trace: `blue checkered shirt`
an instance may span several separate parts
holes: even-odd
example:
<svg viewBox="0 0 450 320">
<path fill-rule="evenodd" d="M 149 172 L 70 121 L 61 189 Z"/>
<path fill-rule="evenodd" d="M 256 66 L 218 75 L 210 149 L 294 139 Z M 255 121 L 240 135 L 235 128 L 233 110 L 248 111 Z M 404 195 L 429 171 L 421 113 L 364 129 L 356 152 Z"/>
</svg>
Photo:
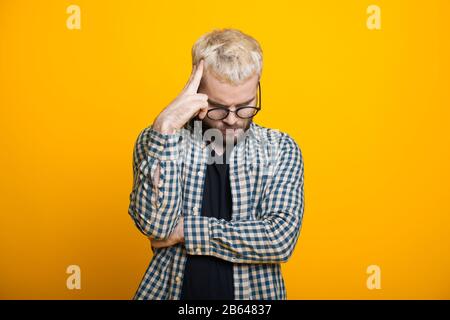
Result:
<svg viewBox="0 0 450 320">
<path fill-rule="evenodd" d="M 302 153 L 295 141 L 287 134 L 251 123 L 244 139 L 240 140 L 232 150 L 229 161 L 232 198 L 232 221 L 201 216 L 201 207 L 206 167 L 211 155 L 210 145 L 204 142 L 202 136 L 195 133 L 194 126 L 190 123 L 173 134 L 163 134 L 156 131 L 150 126 L 141 131 L 134 146 L 133 159 L 134 178 L 128 212 L 139 229 L 145 236 L 156 239 L 167 239 L 177 224 L 180 217 L 184 216 L 184 228 L 185 242 L 165 248 L 152 248 L 153 256 L 133 299 L 167 300 L 180 298 L 187 255 L 208 255 L 233 262 L 235 300 L 247 300 L 288 299 L 280 264 L 286 262 L 292 254 L 300 233 L 304 208 L 304 181 Z M 158 184 L 153 177 L 158 166 L 160 175 Z"/>
</svg>

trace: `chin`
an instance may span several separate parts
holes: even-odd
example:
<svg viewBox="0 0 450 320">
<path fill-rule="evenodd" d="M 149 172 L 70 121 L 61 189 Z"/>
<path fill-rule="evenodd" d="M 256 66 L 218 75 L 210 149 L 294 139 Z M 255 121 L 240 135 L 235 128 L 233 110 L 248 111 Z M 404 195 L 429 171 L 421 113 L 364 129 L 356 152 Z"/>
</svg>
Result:
<svg viewBox="0 0 450 320">
<path fill-rule="evenodd" d="M 240 132 L 237 132 L 232 135 L 227 135 L 223 134 L 223 140 L 225 145 L 228 141 L 229 141 L 233 143 L 233 145 L 236 145 L 239 140 L 244 136 L 244 133 Z"/>
</svg>

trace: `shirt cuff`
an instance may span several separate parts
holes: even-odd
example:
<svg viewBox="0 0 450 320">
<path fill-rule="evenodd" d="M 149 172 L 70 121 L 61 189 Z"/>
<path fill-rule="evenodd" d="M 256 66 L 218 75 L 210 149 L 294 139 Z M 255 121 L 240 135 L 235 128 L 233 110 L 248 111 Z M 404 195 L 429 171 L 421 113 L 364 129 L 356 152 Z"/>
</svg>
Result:
<svg viewBox="0 0 450 320">
<path fill-rule="evenodd" d="M 161 161 L 167 161 L 176 160 L 178 156 L 178 144 L 182 138 L 179 131 L 173 134 L 164 134 L 154 130 L 152 126 L 149 131 L 148 154 L 151 157 L 157 158 Z"/>
<path fill-rule="evenodd" d="M 188 254 L 193 255 L 209 255 L 210 247 L 209 225 L 209 221 L 208 217 L 192 215 L 187 215 L 189 216 L 184 216 L 184 235 L 185 247 Z"/>
</svg>

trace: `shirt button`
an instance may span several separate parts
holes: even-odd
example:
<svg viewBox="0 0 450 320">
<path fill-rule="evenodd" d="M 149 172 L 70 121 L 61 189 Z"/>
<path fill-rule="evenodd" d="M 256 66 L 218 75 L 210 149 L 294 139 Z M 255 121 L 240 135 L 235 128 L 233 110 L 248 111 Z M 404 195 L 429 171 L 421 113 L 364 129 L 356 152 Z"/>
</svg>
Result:
<svg viewBox="0 0 450 320">
<path fill-rule="evenodd" d="M 181 279 L 178 275 L 175 279 L 177 283 L 180 283 L 181 281 Z"/>
<path fill-rule="evenodd" d="M 198 176 L 201 177 L 204 175 L 203 172 L 204 171 L 198 171 Z"/>
<path fill-rule="evenodd" d="M 161 188 L 163 187 L 163 181 L 161 181 L 158 183 L 158 187 Z"/>
<path fill-rule="evenodd" d="M 198 247 L 197 246 L 196 251 L 199 255 L 201 253 L 201 249 L 202 248 Z"/>
<path fill-rule="evenodd" d="M 198 207 L 194 206 L 196 207 L 193 207 L 193 214 L 196 215 L 197 215 L 199 211 Z"/>
<path fill-rule="evenodd" d="M 158 145 L 158 148 L 161 152 L 164 148 L 164 146 L 160 145 L 159 147 Z"/>
</svg>

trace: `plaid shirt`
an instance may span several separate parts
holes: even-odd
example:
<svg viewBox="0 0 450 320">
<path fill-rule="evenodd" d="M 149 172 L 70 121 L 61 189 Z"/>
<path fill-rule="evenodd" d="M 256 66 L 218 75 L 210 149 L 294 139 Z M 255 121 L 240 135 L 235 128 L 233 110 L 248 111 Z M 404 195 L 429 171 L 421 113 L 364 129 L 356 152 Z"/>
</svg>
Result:
<svg viewBox="0 0 450 320">
<path fill-rule="evenodd" d="M 176 227 L 181 214 L 184 218 L 184 228 L 185 242 L 165 248 L 152 248 L 153 256 L 133 299 L 179 300 L 187 255 L 210 255 L 233 262 L 235 300 L 272 299 L 287 299 L 280 263 L 286 262 L 291 256 L 298 239 L 302 222 L 304 205 L 303 180 L 303 159 L 299 147 L 289 135 L 251 123 L 243 139 L 238 142 L 230 154 L 230 180 L 232 195 L 232 221 L 201 216 L 201 207 L 206 166 L 211 156 L 210 146 L 204 142 L 202 136 L 195 133 L 192 123 L 188 123 L 185 128 L 173 134 L 162 134 L 147 126 L 139 135 L 133 151 L 133 167 L 134 179 L 128 212 L 141 232 L 148 237 L 156 239 L 166 239 Z M 154 173 L 158 166 L 160 171 L 159 184 L 155 184 Z"/>
</svg>

